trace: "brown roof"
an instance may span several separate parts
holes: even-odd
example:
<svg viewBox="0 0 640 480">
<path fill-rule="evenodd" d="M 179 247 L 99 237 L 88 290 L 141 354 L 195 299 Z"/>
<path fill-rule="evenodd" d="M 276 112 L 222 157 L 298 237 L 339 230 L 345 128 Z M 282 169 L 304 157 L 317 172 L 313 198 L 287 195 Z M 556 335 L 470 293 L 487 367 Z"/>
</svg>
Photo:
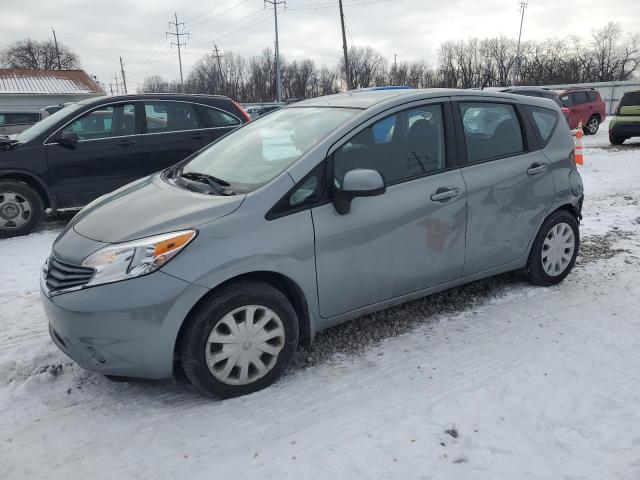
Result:
<svg viewBox="0 0 640 480">
<path fill-rule="evenodd" d="M 87 73 L 82 70 L 37 70 L 15 69 L 0 69 L 0 94 L 83 94 L 104 93 L 100 87 Z"/>
</svg>

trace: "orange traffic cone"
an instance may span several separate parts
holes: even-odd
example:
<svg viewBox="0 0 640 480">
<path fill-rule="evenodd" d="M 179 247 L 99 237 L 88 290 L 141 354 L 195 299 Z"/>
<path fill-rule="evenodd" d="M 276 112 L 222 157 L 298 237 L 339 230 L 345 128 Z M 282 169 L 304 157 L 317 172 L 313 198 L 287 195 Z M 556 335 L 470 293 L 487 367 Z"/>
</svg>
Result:
<svg viewBox="0 0 640 480">
<path fill-rule="evenodd" d="M 575 160 L 576 164 L 583 165 L 584 163 L 583 144 L 582 137 L 583 139 L 583 134 L 582 121 L 580 120 L 576 133 L 575 138 Z"/>
</svg>

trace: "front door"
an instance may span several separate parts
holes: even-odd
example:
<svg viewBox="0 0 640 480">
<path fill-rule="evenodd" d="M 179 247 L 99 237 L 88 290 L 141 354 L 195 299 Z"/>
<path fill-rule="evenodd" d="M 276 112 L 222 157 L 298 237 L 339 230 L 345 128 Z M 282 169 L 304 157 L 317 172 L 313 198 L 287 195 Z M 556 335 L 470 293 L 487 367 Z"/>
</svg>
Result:
<svg viewBox="0 0 640 480">
<path fill-rule="evenodd" d="M 360 168 L 377 170 L 384 179 L 388 189 L 381 196 L 353 198 L 350 213 L 339 215 L 331 203 L 312 208 L 315 236 L 317 279 L 321 315 L 327 318 L 453 280 L 461 276 L 465 254 L 466 190 L 460 171 L 454 166 L 453 142 L 445 140 L 445 125 L 451 126 L 449 102 L 428 104 L 395 113 L 370 124 L 341 146 L 331 157 L 329 179 L 337 188 L 347 171 Z"/>
<path fill-rule="evenodd" d="M 81 206 L 102 195 L 110 192 L 138 178 L 136 166 L 142 154 L 142 140 L 140 134 L 136 133 L 135 110 L 135 102 L 100 106 L 84 114 L 67 125 L 46 143 L 46 152 L 51 185 L 62 207 Z M 66 132 L 75 132 L 79 139 L 76 145 L 65 146 L 55 143 L 56 138 Z"/>
<path fill-rule="evenodd" d="M 461 101 L 458 105 L 467 154 L 467 165 L 461 170 L 468 193 L 465 276 L 504 265 L 522 258 L 531 242 L 554 199 L 555 192 L 552 174 L 548 167 L 549 161 L 542 151 L 529 147 L 523 128 L 524 116 L 520 115 L 515 105 L 509 103 Z M 498 118 L 497 122 L 482 122 L 483 118 Z"/>
</svg>

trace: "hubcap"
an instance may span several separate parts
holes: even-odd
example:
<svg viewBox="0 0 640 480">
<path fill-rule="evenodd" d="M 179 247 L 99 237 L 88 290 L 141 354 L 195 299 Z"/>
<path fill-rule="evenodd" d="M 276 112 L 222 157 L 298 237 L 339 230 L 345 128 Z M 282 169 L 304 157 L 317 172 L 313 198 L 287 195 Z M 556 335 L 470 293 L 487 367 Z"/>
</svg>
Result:
<svg viewBox="0 0 640 480">
<path fill-rule="evenodd" d="M 23 196 L 14 192 L 0 192 L 0 229 L 16 229 L 21 227 L 26 223 L 27 223 L 32 213 L 32 208 L 29 201 Z"/>
<path fill-rule="evenodd" d="M 597 119 L 593 118 L 589 123 L 589 129 L 591 133 L 596 133 L 598 129 L 598 123 Z"/>
<path fill-rule="evenodd" d="M 560 275 L 565 271 L 572 259 L 575 248 L 575 239 L 573 230 L 567 223 L 559 223 L 552 227 L 545 238 L 542 248 L 542 266 L 547 275 L 554 277 Z"/>
<path fill-rule="evenodd" d="M 208 338 L 205 351 L 205 356 L 208 368 L 214 377 L 221 382 L 230 385 L 245 385 L 253 382 L 263 377 L 275 367 L 279 354 L 285 346 L 285 330 L 281 319 L 275 312 L 265 306 L 255 305 L 248 305 L 236 309 L 226 314 L 213 328 Z"/>
</svg>

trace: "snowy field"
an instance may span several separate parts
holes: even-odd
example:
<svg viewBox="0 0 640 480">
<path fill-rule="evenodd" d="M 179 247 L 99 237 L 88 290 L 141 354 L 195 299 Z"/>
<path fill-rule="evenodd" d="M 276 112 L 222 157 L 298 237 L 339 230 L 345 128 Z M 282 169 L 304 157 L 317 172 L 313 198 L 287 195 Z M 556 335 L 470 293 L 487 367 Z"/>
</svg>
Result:
<svg viewBox="0 0 640 480">
<path fill-rule="evenodd" d="M 247 397 L 218 401 L 200 396 L 186 383 L 115 383 L 77 367 L 51 344 L 39 299 L 38 272 L 66 218 L 56 219 L 28 237 L 0 241 L 0 479 L 254 479 L 380 479 L 639 480 L 640 468 L 640 142 L 610 148 L 605 127 L 596 137 L 586 137 L 586 165 L 581 168 L 586 190 L 583 252 L 573 273 L 561 285 L 551 288 L 533 287 L 515 276 L 501 277 L 387 311 L 323 334 L 310 352 L 302 352 L 298 366 L 275 386 Z"/>
</svg>

